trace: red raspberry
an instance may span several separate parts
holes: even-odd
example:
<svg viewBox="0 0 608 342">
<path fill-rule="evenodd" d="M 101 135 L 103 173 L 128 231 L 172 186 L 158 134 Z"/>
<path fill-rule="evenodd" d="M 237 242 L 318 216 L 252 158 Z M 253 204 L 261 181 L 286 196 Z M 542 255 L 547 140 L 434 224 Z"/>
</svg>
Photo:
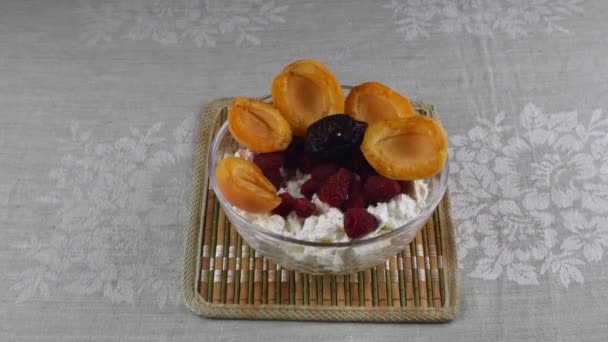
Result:
<svg viewBox="0 0 608 342">
<path fill-rule="evenodd" d="M 304 182 L 301 187 L 300 191 L 306 198 L 311 199 L 314 194 L 318 191 L 321 185 L 321 183 L 317 180 L 313 178 L 311 178 Z"/>
<path fill-rule="evenodd" d="M 265 177 L 274 185 L 276 189 L 280 188 L 284 180 L 279 168 L 273 168 L 271 169 L 263 169 L 262 171 Z"/>
<path fill-rule="evenodd" d="M 339 208 L 346 200 L 348 195 L 350 182 L 353 177 L 351 172 L 345 169 L 339 169 L 338 172 L 333 175 L 325 181 L 318 192 L 319 199 L 333 207 Z"/>
<path fill-rule="evenodd" d="M 310 217 L 314 212 L 316 208 L 315 204 L 307 200 L 303 199 L 296 199 L 294 202 L 293 209 L 296 214 L 300 217 L 305 218 Z"/>
<path fill-rule="evenodd" d="M 377 175 L 377 173 L 367 162 L 359 169 L 358 174 L 363 182 L 365 182 L 367 179 L 368 178 L 372 176 Z"/>
<path fill-rule="evenodd" d="M 366 208 L 366 201 L 363 195 L 360 195 L 355 197 L 351 197 L 344 202 L 343 207 L 342 205 L 343 210 L 347 210 L 351 208 Z"/>
<path fill-rule="evenodd" d="M 300 171 L 304 173 L 310 173 L 314 166 L 315 166 L 315 162 L 312 156 L 312 155 L 307 152 L 302 152 L 298 158 L 297 162 L 297 166 Z"/>
<path fill-rule="evenodd" d="M 332 163 L 325 163 L 323 164 L 319 164 L 313 167 L 311 171 L 312 178 L 313 178 L 319 181 L 324 181 L 330 177 L 332 175 L 337 172 L 338 168 L 336 164 Z"/>
<path fill-rule="evenodd" d="M 363 186 L 361 181 L 357 179 L 353 179 L 350 184 L 349 187 L 349 198 L 351 195 L 354 196 L 359 195 L 363 193 Z"/>
<path fill-rule="evenodd" d="M 353 179 L 350 184 L 348 197 L 342 206 L 342 209 L 345 210 L 352 208 L 366 208 L 366 203 L 365 198 L 363 194 L 363 189 L 361 181 L 356 179 Z"/>
<path fill-rule="evenodd" d="M 278 195 L 282 200 L 280 204 L 274 209 L 273 209 L 272 213 L 284 217 L 288 215 L 291 211 L 293 208 L 295 201 L 295 200 L 290 194 L 285 192 Z"/>
<path fill-rule="evenodd" d="M 389 179 L 379 175 L 369 177 L 365 182 L 364 187 L 364 193 L 365 197 L 369 203 L 373 203 L 384 202 L 388 201 L 401 192 L 401 187 L 397 181 Z"/>
<path fill-rule="evenodd" d="M 350 238 L 354 239 L 362 237 L 368 234 L 376 229 L 378 225 L 378 221 L 375 216 L 371 214 L 364 209 L 360 208 L 352 208 L 347 210 L 344 216 L 344 228 L 346 233 Z"/>
<path fill-rule="evenodd" d="M 285 168 L 291 170 L 295 170 L 298 166 L 298 162 L 299 158 L 304 152 L 304 139 L 300 137 L 293 137 L 292 141 L 285 151 Z"/>
<path fill-rule="evenodd" d="M 406 194 L 409 196 L 413 198 L 415 197 L 414 182 L 412 181 L 399 181 L 399 182 L 401 189 L 401 193 Z"/>
<path fill-rule="evenodd" d="M 258 154 L 254 155 L 253 160 L 254 163 L 263 170 L 272 169 L 278 169 L 284 165 L 285 161 L 285 154 L 282 152 L 273 152 L 271 153 L 266 153 Z"/>
</svg>

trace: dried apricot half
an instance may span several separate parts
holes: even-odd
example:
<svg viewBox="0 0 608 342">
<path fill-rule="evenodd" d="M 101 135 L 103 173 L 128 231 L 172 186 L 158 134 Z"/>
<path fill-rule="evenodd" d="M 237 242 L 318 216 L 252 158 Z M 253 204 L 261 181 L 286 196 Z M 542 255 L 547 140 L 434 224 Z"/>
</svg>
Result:
<svg viewBox="0 0 608 342">
<path fill-rule="evenodd" d="M 360 121 L 364 121 L 370 124 L 377 121 L 398 118 L 410 117 L 416 115 L 414 110 L 408 98 L 401 95 L 382 83 L 374 82 L 367 82 L 354 87 L 349 93 L 346 99 L 345 106 L 345 112 Z"/>
<path fill-rule="evenodd" d="M 259 167 L 252 162 L 238 157 L 228 157 L 219 162 L 216 168 L 216 181 L 219 188 L 224 196 L 230 203 L 239 208 L 251 212 L 269 212 L 281 203 L 281 199 L 276 193 L 277 191 L 273 184 L 265 177 Z"/>
<path fill-rule="evenodd" d="M 412 117 L 378 121 L 368 126 L 361 147 L 362 152 L 369 163 L 377 172 L 386 177 L 397 180 L 412 180 L 430 177 L 441 171 L 447 158 L 448 150 L 448 142 L 446 133 L 442 126 L 435 120 L 427 117 L 417 115 Z"/>
<path fill-rule="evenodd" d="M 292 137 L 292 132 L 289 124 L 278 111 L 271 105 L 256 99 L 243 97 L 237 97 L 231 103 L 229 107 L 227 119 L 230 131 L 234 138 L 241 144 L 255 152 L 262 153 L 274 152 L 278 151 L 285 150 L 291 141 Z"/>
<path fill-rule="evenodd" d="M 295 62 L 289 65 L 273 80 L 271 92 L 274 105 L 290 124 L 294 135 L 304 136 L 308 127 L 313 123 L 330 114 L 342 113 L 344 109 L 344 95 L 340 85 L 333 73 L 324 65 L 316 60 L 304 59 Z"/>
</svg>

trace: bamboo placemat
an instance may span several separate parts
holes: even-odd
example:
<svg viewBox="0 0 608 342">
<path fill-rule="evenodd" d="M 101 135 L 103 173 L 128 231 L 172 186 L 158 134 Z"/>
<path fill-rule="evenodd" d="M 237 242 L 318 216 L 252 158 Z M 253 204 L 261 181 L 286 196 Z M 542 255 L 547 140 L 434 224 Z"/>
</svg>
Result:
<svg viewBox="0 0 608 342">
<path fill-rule="evenodd" d="M 284 269 L 268 260 L 247 245 L 231 225 L 209 187 L 207 172 L 207 158 L 213 136 L 226 116 L 226 107 L 231 99 L 220 99 L 208 105 L 202 116 L 195 162 L 191 216 L 187 234 L 182 287 L 185 304 L 195 313 L 204 317 L 219 318 L 305 320 L 348 321 L 441 322 L 452 320 L 458 310 L 459 296 L 454 230 L 450 215 L 449 193 L 447 193 L 426 225 L 402 251 L 381 265 L 355 274 L 314 276 Z M 421 115 L 434 116 L 434 107 L 416 102 L 414 106 Z"/>
</svg>

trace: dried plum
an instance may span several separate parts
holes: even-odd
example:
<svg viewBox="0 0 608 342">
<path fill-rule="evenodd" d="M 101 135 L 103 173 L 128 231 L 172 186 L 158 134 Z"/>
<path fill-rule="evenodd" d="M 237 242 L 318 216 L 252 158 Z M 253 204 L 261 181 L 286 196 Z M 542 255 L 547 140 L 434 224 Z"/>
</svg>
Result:
<svg viewBox="0 0 608 342">
<path fill-rule="evenodd" d="M 334 114 L 326 117 L 315 122 L 307 130 L 305 138 L 305 148 L 317 158 L 323 160 L 340 160 L 350 157 L 353 147 L 359 146 L 362 140 L 367 127 L 367 123 L 355 120 L 351 116 L 344 114 Z"/>
</svg>

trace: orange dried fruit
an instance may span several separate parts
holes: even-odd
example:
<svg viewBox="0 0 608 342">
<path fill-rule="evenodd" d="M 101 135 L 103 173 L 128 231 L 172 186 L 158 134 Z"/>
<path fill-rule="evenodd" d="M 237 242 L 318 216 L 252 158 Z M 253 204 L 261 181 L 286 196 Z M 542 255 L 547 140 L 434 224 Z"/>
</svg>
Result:
<svg viewBox="0 0 608 342">
<path fill-rule="evenodd" d="M 316 60 L 304 59 L 295 62 L 289 65 L 273 80 L 271 92 L 274 105 L 290 124 L 294 135 L 304 136 L 308 127 L 313 123 L 328 115 L 344 112 L 344 95 L 340 85 L 333 73 L 324 65 Z"/>
<path fill-rule="evenodd" d="M 231 134 L 240 144 L 255 152 L 262 153 L 274 152 L 278 151 L 285 150 L 291 141 L 292 137 L 292 132 L 289 124 L 278 111 L 272 105 L 256 99 L 243 97 L 237 97 L 231 103 L 229 107 L 227 120 Z"/>
<path fill-rule="evenodd" d="M 221 192 L 230 203 L 239 208 L 246 211 L 259 213 L 271 211 L 281 203 L 281 199 L 276 193 L 277 191 L 273 184 L 264 176 L 260 168 L 252 162 L 238 157 L 228 157 L 219 162 L 216 168 L 216 182 Z"/>
<path fill-rule="evenodd" d="M 388 178 L 396 180 L 412 180 L 425 178 L 433 176 L 443 169 L 448 153 L 448 142 L 446 133 L 442 126 L 435 120 L 427 117 L 417 115 L 415 116 L 375 122 L 368 127 L 361 145 L 361 149 L 366 159 L 377 172 Z"/>
<path fill-rule="evenodd" d="M 345 106 L 345 112 L 360 121 L 364 121 L 370 124 L 382 120 L 410 117 L 416 114 L 408 98 L 401 95 L 382 83 L 374 82 L 365 82 L 351 89 L 346 99 Z"/>
</svg>

